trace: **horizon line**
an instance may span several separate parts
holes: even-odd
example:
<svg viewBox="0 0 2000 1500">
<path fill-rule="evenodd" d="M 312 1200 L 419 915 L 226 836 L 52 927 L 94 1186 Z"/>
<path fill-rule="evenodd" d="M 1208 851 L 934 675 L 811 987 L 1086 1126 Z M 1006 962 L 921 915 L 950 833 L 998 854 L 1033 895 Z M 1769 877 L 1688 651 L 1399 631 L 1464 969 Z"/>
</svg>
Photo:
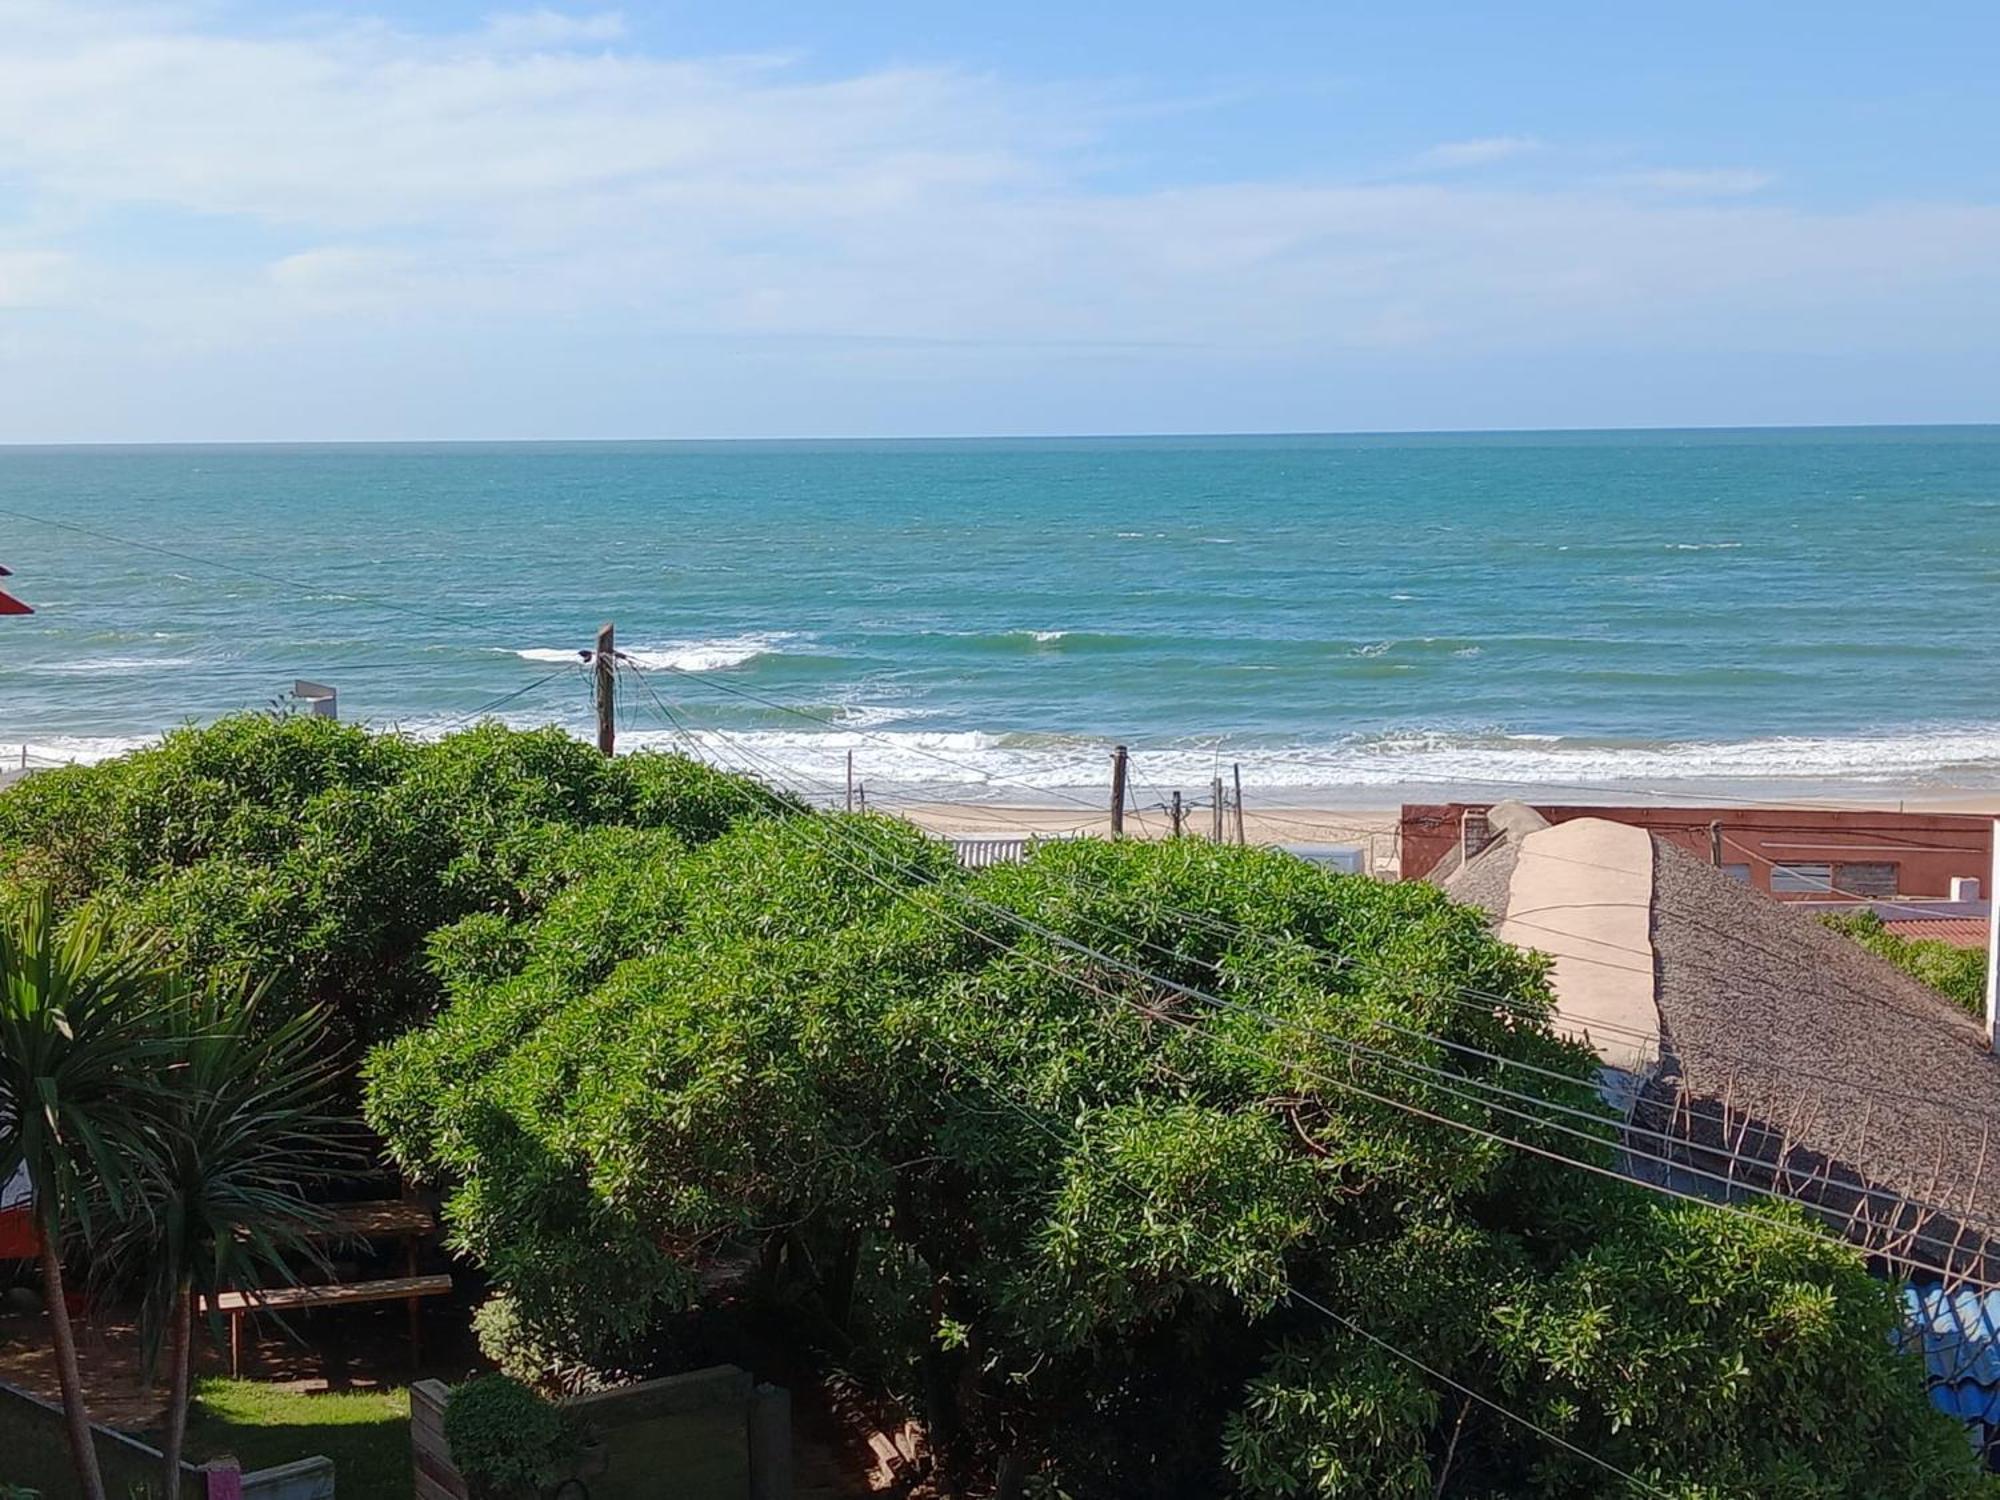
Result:
<svg viewBox="0 0 2000 1500">
<path fill-rule="evenodd" d="M 2000 428 L 2000 418 L 1989 421 L 1678 424 L 1593 426 L 1337 429 L 1284 429 L 1196 431 L 1157 430 L 1122 432 L 1015 432 L 924 434 L 845 434 L 551 437 L 325 438 L 205 438 L 61 440 L 0 440 L 0 452 L 40 450 L 219 448 L 694 445 L 743 444 L 890 444 L 1274 440 L 1312 438 L 1410 438 L 1656 435 L 1681 433 L 1712 434 L 1977 430 Z"/>
</svg>

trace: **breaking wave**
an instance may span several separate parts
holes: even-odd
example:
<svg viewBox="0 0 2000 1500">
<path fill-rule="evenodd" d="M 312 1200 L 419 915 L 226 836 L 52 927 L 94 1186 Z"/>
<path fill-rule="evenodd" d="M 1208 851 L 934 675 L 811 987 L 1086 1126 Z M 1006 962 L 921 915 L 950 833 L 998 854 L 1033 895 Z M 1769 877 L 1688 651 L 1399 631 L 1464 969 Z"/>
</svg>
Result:
<svg viewBox="0 0 2000 1500">
<path fill-rule="evenodd" d="M 638 645 L 621 645 L 620 653 L 642 669 L 706 672 L 738 667 L 763 656 L 779 654 L 784 643 L 798 638 L 788 631 Z M 584 654 L 575 649 L 538 647 L 514 650 L 512 654 L 524 660 L 554 663 L 581 660 Z"/>
<path fill-rule="evenodd" d="M 2000 724 L 1850 737 L 1773 737 L 1685 742 L 1611 740 L 1492 730 L 1408 730 L 1311 742 L 1193 739 L 1131 744 L 1135 773 L 1150 787 L 1200 788 L 1232 762 L 1240 763 L 1247 793 L 1305 804 L 1371 796 L 1394 802 L 1396 792 L 1485 792 L 1506 788 L 1595 793 L 1627 800 L 1653 795 L 1691 797 L 1728 788 L 1784 799 L 1801 796 L 1882 796 L 2000 786 Z M 1108 781 L 1110 740 L 1068 735 L 885 727 L 922 716 L 922 711 L 858 705 L 828 710 L 829 728 L 696 728 L 692 735 L 704 758 L 738 769 L 751 769 L 808 795 L 829 795 L 843 785 L 848 752 L 872 794 L 1026 803 L 1099 793 Z M 100 760 L 157 742 L 158 735 L 13 739 L 0 730 L 0 770 L 16 769 L 25 747 L 29 766 Z M 683 741 L 664 728 L 621 732 L 621 749 L 683 749 Z M 442 718 L 435 723 L 403 721 L 404 731 L 425 739 L 463 722 Z M 522 727 L 547 721 L 545 713 L 499 714 Z M 579 719 L 564 726 L 587 739 L 590 727 Z"/>
</svg>

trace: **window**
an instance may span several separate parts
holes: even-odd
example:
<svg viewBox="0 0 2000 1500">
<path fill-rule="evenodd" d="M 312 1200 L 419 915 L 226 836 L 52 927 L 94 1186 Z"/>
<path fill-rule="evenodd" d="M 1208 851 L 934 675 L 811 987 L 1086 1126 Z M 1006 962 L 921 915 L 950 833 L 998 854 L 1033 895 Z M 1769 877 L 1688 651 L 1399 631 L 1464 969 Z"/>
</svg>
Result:
<svg viewBox="0 0 2000 1500">
<path fill-rule="evenodd" d="M 1722 873 L 1727 877 L 1741 884 L 1748 885 L 1751 879 L 1750 866 L 1745 863 L 1725 863 L 1719 867 Z"/>
<path fill-rule="evenodd" d="M 1893 862 L 1855 862 L 1835 865 L 1833 883 L 1842 894 L 1879 898 L 1892 898 L 1897 895 L 1899 865 Z"/>
<path fill-rule="evenodd" d="M 1775 893 L 1828 895 L 1833 888 L 1832 865 L 1825 863 L 1774 863 L 1771 868 L 1770 890 Z"/>
</svg>

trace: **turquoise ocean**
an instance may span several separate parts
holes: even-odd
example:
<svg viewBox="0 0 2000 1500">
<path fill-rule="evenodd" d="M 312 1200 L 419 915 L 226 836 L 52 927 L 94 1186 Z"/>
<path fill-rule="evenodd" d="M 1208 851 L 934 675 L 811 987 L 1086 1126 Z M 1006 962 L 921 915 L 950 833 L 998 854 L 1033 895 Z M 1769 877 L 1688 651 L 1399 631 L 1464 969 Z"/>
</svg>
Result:
<svg viewBox="0 0 2000 1500">
<path fill-rule="evenodd" d="M 972 441 L 273 446 L 0 450 L 0 560 L 35 616 L 0 619 L 0 765 L 113 754 L 176 725 L 280 700 L 298 677 L 334 684 L 343 718 L 431 734 L 479 713 L 588 732 L 588 686 L 575 654 L 608 618 L 636 670 L 620 705 L 624 744 L 666 744 L 681 726 L 714 754 L 773 767 L 809 788 L 839 783 L 848 753 L 876 793 L 1025 802 L 1095 794 L 1111 742 L 1130 744 L 1142 788 L 1198 788 L 1240 761 L 1248 793 L 1265 802 L 1355 804 L 1444 789 L 1878 796 L 2000 789 L 2000 427 L 1692 432 Z"/>
</svg>

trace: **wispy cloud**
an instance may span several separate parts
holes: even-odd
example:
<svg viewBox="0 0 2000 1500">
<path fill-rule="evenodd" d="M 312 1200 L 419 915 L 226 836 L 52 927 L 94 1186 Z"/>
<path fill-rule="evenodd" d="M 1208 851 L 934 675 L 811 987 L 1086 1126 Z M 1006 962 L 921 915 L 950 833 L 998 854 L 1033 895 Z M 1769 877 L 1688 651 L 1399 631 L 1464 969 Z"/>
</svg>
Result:
<svg viewBox="0 0 2000 1500">
<path fill-rule="evenodd" d="M 1621 180 L 1633 187 L 1655 193 L 1705 197 L 1742 197 L 1762 192 L 1776 181 L 1771 173 L 1741 168 L 1696 170 L 1674 169 L 1649 170 L 1629 174 Z"/>
<path fill-rule="evenodd" d="M 2000 315 L 1922 316 L 1942 296 L 1964 309 L 1999 308 L 2000 207 L 1969 201 L 1803 209 L 1760 195 L 1761 173 L 1687 170 L 1552 180 L 1562 154 L 1524 135 L 1450 142 L 1423 153 L 1434 172 L 1387 182 L 1230 181 L 1109 191 L 1091 175 L 1114 123 L 1090 99 L 949 68 L 898 68 L 811 77 L 777 59 L 670 57 L 635 46 L 609 18 L 528 11 L 442 37 L 370 22 L 230 34 L 176 10 L 128 9 L 88 27 L 75 0 L 0 0 L 0 146 L 19 217 L 0 216 L 0 303 L 64 309 L 91 332 L 0 319 L 0 387 L 44 398 L 63 368 L 79 369 L 74 405 L 180 360 L 278 361 L 322 338 L 392 371 L 414 343 L 504 338 L 513 349 L 559 345 L 572 372 L 696 346 L 863 348 L 841 378 L 877 379 L 897 402 L 931 386 L 925 351 L 1067 347 L 1305 360 L 1340 351 L 1502 354 L 1571 347 L 1848 349 L 1942 340 L 1968 348 L 2000 341 Z M 1448 175 L 1544 151 L 1534 180 Z M 530 360 L 472 373 L 482 383 L 536 378 Z M 135 214 L 176 233 L 130 233 Z"/>
<path fill-rule="evenodd" d="M 535 10 L 499 12 L 488 17 L 481 33 L 487 43 L 499 49 L 552 48 L 617 41 L 627 34 L 627 25 L 621 12 L 606 12 L 578 15 L 540 8 Z"/>
<path fill-rule="evenodd" d="M 1543 148 L 1543 142 L 1532 136 L 1508 135 L 1473 139 L 1437 144 L 1419 155 L 1416 165 L 1426 169 L 1467 169 L 1490 165 L 1538 152 Z"/>
</svg>

